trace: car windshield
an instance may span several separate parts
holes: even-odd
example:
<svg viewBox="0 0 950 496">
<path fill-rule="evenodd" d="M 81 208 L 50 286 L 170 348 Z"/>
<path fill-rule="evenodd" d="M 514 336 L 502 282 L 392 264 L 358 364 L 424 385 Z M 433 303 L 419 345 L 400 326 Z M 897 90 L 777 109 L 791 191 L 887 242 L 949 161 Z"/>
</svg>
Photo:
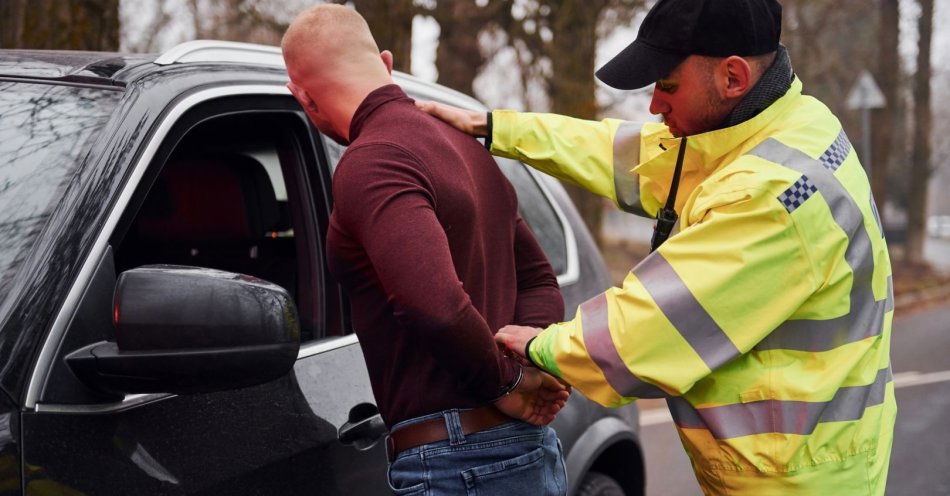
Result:
<svg viewBox="0 0 950 496">
<path fill-rule="evenodd" d="M 35 242 L 46 222 L 120 98 L 121 92 L 96 88 L 0 81 L 0 308 L 2 308 L 18 270 L 31 253 Z"/>
</svg>

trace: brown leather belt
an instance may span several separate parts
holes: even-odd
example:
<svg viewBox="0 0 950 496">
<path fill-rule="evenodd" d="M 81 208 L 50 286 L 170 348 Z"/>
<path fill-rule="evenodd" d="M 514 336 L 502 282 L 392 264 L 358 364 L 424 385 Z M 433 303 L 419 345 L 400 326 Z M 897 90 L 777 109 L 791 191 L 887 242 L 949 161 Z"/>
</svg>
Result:
<svg viewBox="0 0 950 496">
<path fill-rule="evenodd" d="M 415 447 L 448 439 L 449 435 L 444 417 L 440 417 L 407 426 L 391 433 L 387 439 L 387 451 L 390 461 L 394 459 L 396 454 Z M 459 417 L 463 434 L 467 435 L 485 430 L 515 420 L 497 410 L 493 405 L 487 405 L 475 409 L 459 411 Z"/>
</svg>

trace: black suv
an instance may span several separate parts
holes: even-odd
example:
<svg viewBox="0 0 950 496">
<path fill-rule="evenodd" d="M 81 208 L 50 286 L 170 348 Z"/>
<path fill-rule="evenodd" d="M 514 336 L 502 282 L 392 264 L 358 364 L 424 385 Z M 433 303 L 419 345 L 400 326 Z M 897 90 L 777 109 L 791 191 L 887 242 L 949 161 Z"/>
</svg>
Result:
<svg viewBox="0 0 950 496">
<path fill-rule="evenodd" d="M 332 202 L 330 184 L 333 167 L 344 149 L 320 135 L 285 88 L 287 77 L 278 48 L 236 43 L 201 41 L 184 43 L 157 57 L 84 52 L 0 51 L 0 445 L 0 494 L 342 494 L 387 494 L 384 427 L 375 406 L 359 345 L 350 325 L 351 306 L 325 268 L 323 243 Z M 643 469 L 635 407 L 605 410 L 575 393 L 554 424 L 565 449 L 571 494 L 643 494 Z M 609 286 L 603 261 L 561 186 L 516 162 L 497 160 L 517 190 L 521 213 L 534 231 L 558 275 L 570 316 L 580 302 Z M 471 108 L 484 107 L 459 93 L 397 73 L 396 80 L 410 96 Z"/>
</svg>

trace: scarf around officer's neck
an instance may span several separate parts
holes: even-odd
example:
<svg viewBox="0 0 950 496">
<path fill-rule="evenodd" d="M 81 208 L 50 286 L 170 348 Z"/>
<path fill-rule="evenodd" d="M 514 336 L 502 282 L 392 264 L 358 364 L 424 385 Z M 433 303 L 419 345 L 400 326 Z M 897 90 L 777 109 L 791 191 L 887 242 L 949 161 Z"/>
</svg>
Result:
<svg viewBox="0 0 950 496">
<path fill-rule="evenodd" d="M 724 120 L 717 129 L 722 129 L 740 124 L 754 117 L 771 105 L 788 91 L 795 77 L 789 56 L 786 49 L 783 45 L 779 45 L 775 59 L 771 65 L 752 89 L 737 105 Z"/>
</svg>

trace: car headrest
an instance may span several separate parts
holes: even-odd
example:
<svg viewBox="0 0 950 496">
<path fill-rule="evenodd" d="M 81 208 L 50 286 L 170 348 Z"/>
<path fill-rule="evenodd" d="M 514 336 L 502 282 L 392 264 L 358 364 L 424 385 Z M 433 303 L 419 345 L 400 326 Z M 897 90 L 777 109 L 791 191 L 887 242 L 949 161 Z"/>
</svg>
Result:
<svg viewBox="0 0 950 496">
<path fill-rule="evenodd" d="M 215 154 L 174 158 L 167 163 L 149 194 L 140 212 L 137 224 L 140 237 L 158 241 L 230 241 L 259 239 L 280 222 L 280 213 L 273 187 L 265 169 L 256 159 L 241 154 Z"/>
</svg>

